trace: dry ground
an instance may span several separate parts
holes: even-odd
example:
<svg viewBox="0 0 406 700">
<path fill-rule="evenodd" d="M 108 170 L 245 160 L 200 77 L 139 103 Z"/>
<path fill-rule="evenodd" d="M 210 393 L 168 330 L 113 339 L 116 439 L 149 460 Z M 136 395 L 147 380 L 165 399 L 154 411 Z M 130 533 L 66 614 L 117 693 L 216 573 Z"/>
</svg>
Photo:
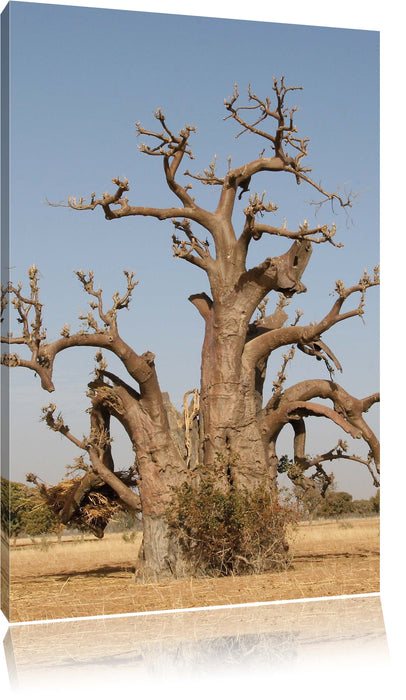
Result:
<svg viewBox="0 0 406 700">
<path fill-rule="evenodd" d="M 230 577 L 219 579 L 187 579 L 158 583 L 135 583 L 134 578 L 134 564 L 140 544 L 140 534 L 133 543 L 125 542 L 120 534 L 106 535 L 105 539 L 65 540 L 58 544 L 54 542 L 46 548 L 21 541 L 10 552 L 11 587 L 10 594 L 10 622 L 40 620 L 183 608 L 320 597 L 319 596 L 362 594 L 379 591 L 379 518 L 343 520 L 300 524 L 292 539 L 293 563 L 287 571 L 260 575 Z"/>
</svg>

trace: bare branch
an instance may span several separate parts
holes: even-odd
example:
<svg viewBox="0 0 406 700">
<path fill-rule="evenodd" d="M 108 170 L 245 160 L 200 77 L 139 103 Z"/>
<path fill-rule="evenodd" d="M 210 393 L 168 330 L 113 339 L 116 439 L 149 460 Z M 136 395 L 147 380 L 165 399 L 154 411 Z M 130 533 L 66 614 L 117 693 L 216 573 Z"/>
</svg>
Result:
<svg viewBox="0 0 406 700">
<path fill-rule="evenodd" d="M 309 184 L 321 194 L 322 194 L 324 198 L 318 201 L 311 201 L 308 203 L 316 207 L 316 214 L 325 203 L 330 202 L 334 212 L 334 203 L 338 202 L 341 207 L 346 208 L 351 208 L 358 194 L 351 192 L 347 193 L 345 192 L 344 196 L 339 194 L 340 188 L 339 188 L 333 193 L 328 192 L 322 187 L 320 183 L 316 183 L 311 179 L 301 173 L 299 176 L 300 180 Z M 293 171 L 287 169 L 288 173 Z"/>
<path fill-rule="evenodd" d="M 374 486 L 379 487 L 379 480 L 373 469 L 372 465 L 373 457 L 371 451 L 366 459 L 354 454 L 348 454 L 348 446 L 346 442 L 340 439 L 336 446 L 324 453 L 311 457 L 305 454 L 306 427 L 302 418 L 291 422 L 295 435 L 294 443 L 295 453 L 294 460 L 287 472 L 288 476 L 295 485 L 299 486 L 305 491 L 315 486 L 316 482 L 321 483 L 321 494 L 323 497 L 327 489 L 332 482 L 332 476 L 326 474 L 321 465 L 324 462 L 329 462 L 343 459 L 353 461 L 362 464 L 366 466 L 372 478 Z M 305 472 L 314 467 L 317 468 L 313 475 L 308 476 L 304 476 Z"/>
<path fill-rule="evenodd" d="M 212 266 L 213 259 L 209 251 L 209 240 L 202 241 L 193 234 L 189 220 L 185 219 L 179 222 L 174 218 L 173 223 L 176 229 L 185 233 L 190 242 L 180 240 L 175 233 L 172 236 L 174 257 L 183 258 L 201 268 L 207 270 Z M 198 256 L 192 254 L 196 252 Z"/>
<path fill-rule="evenodd" d="M 191 186 L 182 187 L 179 183 L 175 181 L 175 176 L 184 155 L 188 155 L 192 160 L 194 157 L 189 145 L 189 138 L 191 134 L 196 131 L 194 126 L 188 125 L 181 129 L 177 137 L 169 128 L 162 112 L 159 108 L 155 113 L 155 117 L 163 127 L 163 131 L 159 133 L 142 128 L 139 122 L 136 124 L 138 135 L 145 135 L 157 139 L 158 143 L 155 147 L 150 147 L 144 143 L 139 147 L 141 152 L 151 155 L 157 155 L 163 157 L 164 170 L 168 186 L 180 200 L 185 207 L 194 206 L 193 200 L 189 195 L 187 191 Z"/>
<path fill-rule="evenodd" d="M 212 299 L 204 292 L 203 293 L 191 295 L 189 298 L 189 300 L 197 309 L 205 321 L 207 321 L 209 317 L 210 311 L 213 305 Z"/>
<path fill-rule="evenodd" d="M 71 434 L 69 426 L 64 423 L 62 416 L 60 412 L 55 418 L 56 405 L 52 403 L 42 409 L 42 419 L 50 429 L 63 435 L 70 441 L 82 450 L 87 450 L 87 440 L 85 436 L 81 441 Z"/>
<path fill-rule="evenodd" d="M 279 293 L 279 299 L 276 305 L 275 311 L 271 314 L 265 315 L 266 307 L 269 300 L 267 296 L 259 303 L 257 308 L 259 313 L 255 321 L 250 324 L 246 338 L 246 342 L 271 330 L 282 328 L 288 319 L 288 315 L 284 309 L 290 302 L 290 300 L 285 298 L 283 294 Z"/>
<path fill-rule="evenodd" d="M 329 362 L 329 358 L 338 370 L 342 372 L 342 367 L 338 360 L 327 345 L 319 339 L 315 339 L 315 340 L 304 344 L 298 343 L 297 347 L 304 353 L 316 357 L 317 360 L 324 361 L 331 378 L 334 373 L 334 369 Z"/>
<path fill-rule="evenodd" d="M 116 331 L 116 323 L 117 311 L 128 307 L 131 300 L 132 292 L 138 282 L 134 281 L 134 272 L 124 271 L 124 274 L 127 280 L 127 289 L 122 297 L 117 291 L 113 296 L 113 305 L 107 312 L 103 312 L 102 289 L 94 290 L 94 275 L 93 271 L 89 271 L 86 275 L 82 270 L 74 272 L 82 284 L 87 294 L 96 298 L 97 302 L 90 304 L 92 310 L 85 316 L 80 315 L 79 319 L 85 321 L 88 329 L 92 329 L 97 332 L 103 332 L 107 328 Z M 93 316 L 92 311 L 97 309 L 100 320 L 104 323 L 104 328 L 99 328 Z M 60 333 L 67 338 L 66 332 Z"/>
<path fill-rule="evenodd" d="M 297 401 L 292 403 L 292 405 L 286 409 L 291 419 L 294 420 L 298 417 L 304 417 L 308 416 L 323 417 L 327 418 L 335 423 L 354 438 L 358 439 L 362 436 L 362 432 L 359 427 L 348 421 L 346 416 L 344 416 L 340 405 L 339 410 L 334 410 L 322 404 L 318 404 L 311 401 Z"/>
<path fill-rule="evenodd" d="M 362 414 L 374 403 L 379 402 L 379 393 L 365 399 L 358 399 L 352 396 L 336 383 L 332 381 L 319 379 L 303 381 L 288 388 L 276 398 L 272 397 L 263 411 L 263 421 L 264 429 L 272 436 L 279 433 L 284 424 L 297 420 L 301 420 L 307 416 L 325 417 L 333 421 L 354 438 L 363 438 L 369 446 L 372 460 L 373 458 L 378 474 L 380 464 L 379 443 L 376 437 L 363 418 Z M 332 400 L 333 408 L 311 401 L 316 397 Z"/>
<path fill-rule="evenodd" d="M 34 357 L 38 357 L 38 349 L 41 343 L 46 338 L 46 329 L 43 328 L 42 313 L 42 305 L 39 300 L 39 272 L 37 267 L 33 264 L 28 271 L 30 291 L 30 297 L 25 297 L 22 293 L 22 284 L 20 281 L 16 287 L 11 281 L 5 289 L 2 285 L 1 293 L 2 299 L 1 303 L 3 311 L 7 307 L 9 296 L 13 295 L 11 302 L 17 313 L 17 320 L 21 325 L 21 336 L 15 338 L 11 333 L 6 337 L 1 339 L 3 343 L 12 344 L 26 344 L 32 352 Z"/>
<path fill-rule="evenodd" d="M 336 227 L 334 223 L 331 227 L 324 225 L 310 228 L 306 219 L 299 226 L 299 231 L 288 230 L 286 226 L 286 219 L 282 227 L 278 227 L 270 226 L 254 220 L 251 214 L 247 209 L 243 211 L 247 214 L 246 227 L 247 230 L 254 240 L 259 240 L 263 233 L 291 239 L 301 240 L 305 239 L 316 244 L 327 242 L 335 247 L 339 248 L 343 247 L 343 244 L 335 241 L 334 237 L 336 233 Z"/>
<path fill-rule="evenodd" d="M 187 194 L 185 189 L 184 207 L 158 207 L 130 206 L 127 197 L 123 197 L 123 191 L 129 191 L 129 186 L 127 180 L 122 181 L 115 177 L 112 182 L 118 185 L 116 192 L 113 195 L 106 191 L 101 198 L 96 198 L 93 192 L 90 203 L 86 203 L 84 198 L 77 199 L 73 197 L 69 196 L 66 204 L 58 204 L 47 201 L 48 206 L 59 207 L 64 207 L 79 211 L 93 210 L 100 206 L 103 209 L 106 219 L 111 220 L 118 219 L 129 216 L 142 216 L 155 218 L 159 220 L 163 220 L 184 216 L 200 222 L 203 226 L 209 217 L 209 213 L 195 206 L 194 202 Z"/>
<path fill-rule="evenodd" d="M 222 178 L 217 176 L 215 171 L 216 165 L 217 156 L 214 155 L 213 159 L 208 168 L 204 170 L 204 176 L 200 172 L 194 175 L 187 170 L 184 173 L 184 175 L 196 180 L 200 182 L 205 185 L 223 185 L 225 180 Z"/>
<path fill-rule="evenodd" d="M 295 346 L 292 346 L 288 354 L 283 354 L 283 361 L 281 369 L 278 373 L 277 378 L 273 383 L 273 387 L 272 391 L 274 400 L 278 398 L 281 394 L 283 390 L 283 385 L 286 380 L 286 369 L 289 361 L 293 360 L 295 353 Z"/>
<path fill-rule="evenodd" d="M 14 353 L 4 353 L 1 358 L 1 364 L 11 367 L 21 366 L 30 369 L 40 376 L 43 387 L 50 391 L 54 390 L 49 370 L 50 359 L 45 350 L 46 346 L 46 330 L 43 326 L 42 313 L 42 305 L 39 299 L 39 272 L 36 266 L 32 265 L 28 271 L 30 294 L 29 298 L 23 295 L 21 282 L 15 287 L 11 281 L 6 288 L 2 287 L 2 307 L 4 311 L 9 301 L 10 294 L 12 295 L 11 302 L 17 312 L 17 322 L 21 324 L 21 336 L 14 337 L 10 331 L 7 336 L 1 336 L 1 343 L 10 346 L 15 344 L 27 346 L 31 353 L 30 359 L 25 359 Z"/>
<path fill-rule="evenodd" d="M 166 123 L 165 117 L 160 108 L 154 114 L 155 118 L 159 121 L 163 128 L 161 133 L 155 132 L 141 127 L 140 122 L 136 122 L 137 131 L 138 135 L 144 135 L 158 139 L 158 143 L 155 147 L 151 147 L 145 144 L 140 144 L 139 149 L 149 155 L 157 155 L 174 156 L 178 153 L 186 154 L 193 159 L 193 154 L 189 146 L 188 141 L 191 133 L 196 132 L 195 126 L 188 125 L 181 129 L 177 137 L 170 129 Z"/>
<path fill-rule="evenodd" d="M 48 391 L 55 391 L 52 380 L 53 366 L 56 355 L 66 349 L 72 347 L 87 346 L 107 349 L 114 353 L 123 363 L 130 375 L 143 387 L 142 392 L 147 391 L 148 384 L 157 382 L 152 353 L 145 353 L 141 356 L 137 355 L 119 336 L 116 317 L 119 310 L 128 307 L 135 284 L 133 273 L 125 272 L 128 287 L 123 295 L 117 293 L 113 295 L 113 306 L 107 311 L 103 310 L 102 289 L 95 289 L 93 271 L 86 275 L 82 270 L 76 273 L 88 295 L 96 300 L 90 303 L 91 309 L 86 315 L 80 314 L 79 318 L 84 321 L 85 327 L 76 333 L 71 333 L 68 323 L 63 327 L 60 338 L 52 342 L 47 342 L 41 316 L 42 306 L 39 300 L 38 272 L 34 265 L 30 270 L 31 298 L 26 298 L 21 294 L 22 284 L 15 287 L 10 283 L 6 291 L 10 294 L 14 294 L 13 303 L 16 308 L 23 327 L 22 337 L 14 338 L 10 335 L 1 339 L 2 343 L 9 345 L 15 343 L 25 345 L 31 350 L 31 357 L 27 360 L 14 353 L 6 353 L 1 360 L 3 365 L 24 367 L 32 370 L 40 376 L 42 387 Z M 96 309 L 104 326 L 100 327 L 93 313 Z M 29 324 L 29 312 L 34 310 L 34 321 Z"/>
<path fill-rule="evenodd" d="M 273 88 L 276 99 L 275 109 L 271 109 L 271 100 L 268 96 L 262 101 L 248 86 L 248 100 L 254 104 L 247 106 L 236 106 L 239 96 L 237 85 L 234 86 L 233 97 L 229 100 L 225 100 L 225 106 L 230 115 L 224 119 L 232 118 L 244 128 L 237 134 L 236 138 L 247 132 L 255 134 L 269 141 L 274 149 L 276 155 L 285 158 L 286 154 L 282 150 L 283 145 L 293 141 L 296 150 L 299 150 L 298 161 L 306 154 L 305 150 L 307 139 L 303 140 L 300 150 L 300 141 L 292 136 L 298 131 L 293 122 L 293 116 L 298 107 L 293 107 L 289 112 L 285 104 L 285 98 L 288 92 L 303 89 L 299 87 L 286 87 L 284 83 L 284 77 L 278 82 L 274 77 Z M 268 119 L 276 121 L 275 133 L 271 134 L 257 128 L 258 124 Z M 250 123 L 240 115 L 250 110 L 259 112 L 259 117 Z"/>
<path fill-rule="evenodd" d="M 379 284 L 378 268 L 375 268 L 373 279 L 365 272 L 359 283 L 346 289 L 341 281 L 336 282 L 336 290 L 338 297 L 332 308 L 321 321 L 304 326 L 297 325 L 279 329 L 271 330 L 267 333 L 253 339 L 247 343 L 244 352 L 246 361 L 254 367 L 261 358 L 267 357 L 277 348 L 288 344 L 297 343 L 303 351 L 304 346 L 316 356 L 323 357 L 323 352 L 340 368 L 338 361 L 330 350 L 324 344 L 320 345 L 320 335 L 338 323 L 352 317 L 363 316 L 365 304 L 365 294 L 367 289 Z M 340 313 L 344 301 L 357 292 L 361 294 L 360 302 L 357 307 L 346 312 Z M 318 347 L 310 347 L 316 340 Z"/>
<path fill-rule="evenodd" d="M 322 194 L 325 201 L 338 202 L 342 208 L 351 207 L 354 198 L 352 194 L 345 198 L 338 194 L 338 191 L 331 193 L 326 190 L 307 175 L 312 169 L 302 166 L 302 161 L 308 154 L 307 150 L 309 138 L 297 138 L 297 128 L 292 119 L 298 107 L 288 108 L 285 103 L 288 92 L 302 90 L 300 86 L 286 87 L 283 76 L 280 81 L 274 79 L 273 83 L 274 101 L 274 107 L 270 98 L 260 99 L 248 86 L 248 106 L 236 106 L 240 96 L 237 86 L 235 84 L 232 98 L 224 101 L 226 109 L 230 114 L 224 119 L 231 118 L 244 128 L 236 135 L 236 139 L 245 133 L 255 134 L 269 142 L 275 158 L 279 161 L 280 165 L 279 169 L 293 174 L 298 184 L 305 182 Z M 268 119 L 274 124 L 274 130 L 270 132 L 258 128 L 258 125 Z M 254 171 L 251 164 L 247 165 L 247 176 L 251 176 L 254 172 L 258 172 L 256 165 Z M 255 116 L 253 121 L 248 121 L 243 115 L 254 112 L 259 116 Z M 263 169 L 267 171 L 267 158 L 263 158 Z M 322 202 L 317 205 L 321 206 Z"/>
</svg>

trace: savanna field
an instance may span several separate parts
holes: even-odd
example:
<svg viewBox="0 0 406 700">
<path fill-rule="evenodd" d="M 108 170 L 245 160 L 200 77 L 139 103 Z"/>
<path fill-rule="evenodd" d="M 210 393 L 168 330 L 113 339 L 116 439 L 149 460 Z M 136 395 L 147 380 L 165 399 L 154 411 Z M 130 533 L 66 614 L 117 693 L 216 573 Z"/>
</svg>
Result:
<svg viewBox="0 0 406 700">
<path fill-rule="evenodd" d="M 291 535 L 292 562 L 285 571 L 256 575 L 201 579 L 191 578 L 154 583 L 135 580 L 134 573 L 135 563 L 141 543 L 142 533 L 137 533 L 133 539 L 117 534 L 107 534 L 104 539 L 64 537 L 59 543 L 56 538 L 47 537 L 47 542 L 34 544 L 28 539 L 18 539 L 16 546 L 10 547 L 10 622 L 20 622 L 41 619 L 52 619 L 210 606 L 339 595 L 367 594 L 379 591 L 379 517 L 301 522 Z"/>
</svg>

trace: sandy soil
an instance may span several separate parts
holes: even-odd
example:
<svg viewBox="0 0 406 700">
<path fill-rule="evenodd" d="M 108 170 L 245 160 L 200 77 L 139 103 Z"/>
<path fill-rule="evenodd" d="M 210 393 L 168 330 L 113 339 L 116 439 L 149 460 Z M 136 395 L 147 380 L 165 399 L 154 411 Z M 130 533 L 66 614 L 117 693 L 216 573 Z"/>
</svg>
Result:
<svg viewBox="0 0 406 700">
<path fill-rule="evenodd" d="M 322 596 L 372 593 L 379 591 L 379 517 L 344 521 L 327 521 L 301 524 L 292 540 L 293 562 L 287 571 L 248 576 L 230 577 L 219 579 L 187 579 L 158 583 L 136 583 L 134 579 L 134 565 L 141 540 L 138 534 L 133 543 L 125 542 L 120 534 L 106 536 L 104 540 L 89 538 L 83 541 L 66 539 L 43 546 L 22 540 L 10 551 L 10 622 L 53 619 L 145 611 L 199 607 L 228 604 L 311 598 Z"/>
</svg>

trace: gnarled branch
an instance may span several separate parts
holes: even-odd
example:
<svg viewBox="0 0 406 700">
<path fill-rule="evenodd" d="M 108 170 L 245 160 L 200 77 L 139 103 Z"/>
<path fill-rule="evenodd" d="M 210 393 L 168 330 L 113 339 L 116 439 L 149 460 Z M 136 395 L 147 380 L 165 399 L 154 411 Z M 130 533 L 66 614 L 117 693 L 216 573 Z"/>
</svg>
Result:
<svg viewBox="0 0 406 700">
<path fill-rule="evenodd" d="M 39 300 L 38 270 L 34 265 L 29 270 L 31 297 L 23 297 L 21 283 L 16 287 L 10 283 L 3 293 L 3 304 L 7 295 L 14 294 L 12 300 L 22 324 L 22 335 L 15 338 L 11 334 L 1 338 L 1 342 L 9 346 L 14 344 L 25 345 L 31 350 L 31 357 L 27 359 L 20 358 L 17 354 L 8 353 L 2 356 L 1 361 L 4 365 L 25 367 L 32 370 L 40 376 L 42 387 L 48 391 L 55 391 L 52 379 L 54 361 L 57 354 L 68 348 L 86 346 L 103 348 L 111 351 L 122 361 L 127 371 L 142 387 L 144 393 L 147 389 L 148 382 L 157 382 L 155 373 L 152 353 L 145 353 L 139 357 L 120 337 L 117 327 L 117 312 L 129 305 L 132 292 L 136 284 L 132 273 L 126 271 L 127 289 L 123 295 L 116 293 L 113 297 L 113 306 L 107 311 L 103 311 L 102 290 L 94 288 L 93 272 L 86 274 L 81 271 L 76 273 L 89 297 L 97 299 L 90 302 L 90 311 L 85 315 L 79 315 L 86 327 L 75 333 L 71 333 L 68 323 L 63 327 L 60 339 L 47 343 L 46 334 L 41 315 L 42 305 Z M 95 310 L 104 325 L 100 326 L 94 315 Z M 31 324 L 29 314 L 34 311 L 34 318 Z"/>
<path fill-rule="evenodd" d="M 380 400 L 379 392 L 364 399 L 358 399 L 352 396 L 336 383 L 332 381 L 319 379 L 320 380 L 306 380 L 286 389 L 276 397 L 272 397 L 263 411 L 263 429 L 270 439 L 274 441 L 284 425 L 293 421 L 300 421 L 307 416 L 325 417 L 331 420 L 354 438 L 363 438 L 370 448 L 371 457 L 374 461 L 379 474 L 380 459 L 379 441 L 365 421 L 362 414 L 368 410 L 372 405 Z M 315 403 L 312 399 L 317 397 L 330 400 L 333 404 L 333 408 L 320 404 Z"/>
<path fill-rule="evenodd" d="M 236 138 L 247 132 L 260 137 L 269 143 L 274 153 L 275 162 L 272 169 L 276 169 L 276 159 L 279 164 L 279 169 L 294 174 L 298 183 L 305 182 L 322 194 L 326 201 L 337 201 L 343 208 L 351 206 L 354 196 L 342 197 L 337 191 L 332 193 L 328 192 L 306 174 L 312 170 L 303 166 L 302 161 L 307 154 L 308 138 L 300 138 L 296 136 L 298 130 L 293 120 L 294 115 L 297 110 L 296 106 L 289 109 L 286 105 L 286 98 L 289 92 L 301 90 L 300 86 L 286 87 L 283 76 L 280 81 L 274 78 L 273 87 L 275 105 L 272 107 L 272 100 L 268 97 L 261 99 L 248 86 L 248 105 L 237 106 L 240 95 L 236 85 L 231 99 L 225 101 L 225 106 L 229 114 L 225 119 L 231 118 L 244 128 L 236 136 Z M 271 132 L 258 128 L 258 125 L 268 119 L 274 122 L 275 129 Z M 251 176 L 256 172 L 250 166 L 247 166 L 247 177 Z M 254 120 L 249 121 L 242 115 L 254 113 Z M 263 169 L 267 171 L 269 159 L 263 158 Z"/>
<path fill-rule="evenodd" d="M 185 259 L 195 265 L 207 271 L 213 269 L 214 261 L 210 253 L 209 248 L 210 244 L 208 240 L 202 241 L 192 232 L 189 220 L 185 219 L 181 221 L 174 219 L 173 222 L 175 229 L 181 231 L 186 234 L 189 242 L 181 240 L 174 233 L 172 236 L 174 256 Z M 196 252 L 197 256 L 193 254 Z"/>
<path fill-rule="evenodd" d="M 320 347 L 332 360 L 334 356 L 331 351 L 324 344 L 320 345 L 320 335 L 338 323 L 352 317 L 363 316 L 365 304 L 365 294 L 368 288 L 379 285 L 379 275 L 376 267 L 373 279 L 365 272 L 359 283 L 346 289 L 341 281 L 336 283 L 336 290 L 338 298 L 331 309 L 321 321 L 304 326 L 298 325 L 271 330 L 264 334 L 249 341 L 246 345 L 244 352 L 244 359 L 247 365 L 254 366 L 262 358 L 268 357 L 274 350 L 285 345 L 295 343 L 300 345 L 302 350 L 306 345 L 309 349 L 316 340 Z M 345 300 L 357 292 L 361 294 L 360 302 L 357 307 L 346 312 L 340 313 Z M 335 357 L 335 361 L 339 369 L 339 363 Z"/>
</svg>

